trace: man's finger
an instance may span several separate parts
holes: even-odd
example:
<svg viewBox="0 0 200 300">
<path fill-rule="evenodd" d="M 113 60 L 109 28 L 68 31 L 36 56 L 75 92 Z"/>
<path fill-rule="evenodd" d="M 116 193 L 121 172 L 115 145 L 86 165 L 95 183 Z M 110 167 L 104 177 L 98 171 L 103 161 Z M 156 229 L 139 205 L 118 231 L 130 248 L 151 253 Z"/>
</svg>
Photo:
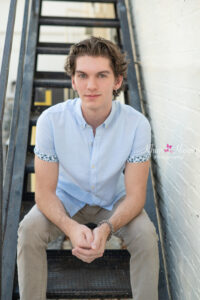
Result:
<svg viewBox="0 0 200 300">
<path fill-rule="evenodd" d="M 81 238 L 78 244 L 76 245 L 79 247 L 89 249 L 91 248 L 91 244 L 93 240 L 93 235 L 92 231 L 88 228 L 85 229 L 87 230 L 84 230 L 81 234 Z"/>
<path fill-rule="evenodd" d="M 92 241 L 93 243 L 94 236 L 93 238 L 93 233 L 90 229 L 88 230 L 84 233 L 85 235 L 86 240 L 89 245 L 91 245 Z"/>
<path fill-rule="evenodd" d="M 100 251 L 96 251 L 92 249 L 88 249 L 77 247 L 73 250 L 73 252 L 78 253 L 85 256 L 92 257 L 97 257 L 102 254 L 101 253 Z"/>
<path fill-rule="evenodd" d="M 94 239 L 92 243 L 91 244 L 92 249 L 99 249 L 101 241 L 101 238 L 99 234 L 98 235 L 98 230 L 94 230 L 93 233 Z"/>
<path fill-rule="evenodd" d="M 89 257 L 81 254 L 77 252 L 74 252 L 73 255 L 75 256 L 79 259 L 85 262 L 89 263 L 96 259 L 98 257 L 100 256 L 95 257 L 97 256 L 91 256 Z"/>
</svg>

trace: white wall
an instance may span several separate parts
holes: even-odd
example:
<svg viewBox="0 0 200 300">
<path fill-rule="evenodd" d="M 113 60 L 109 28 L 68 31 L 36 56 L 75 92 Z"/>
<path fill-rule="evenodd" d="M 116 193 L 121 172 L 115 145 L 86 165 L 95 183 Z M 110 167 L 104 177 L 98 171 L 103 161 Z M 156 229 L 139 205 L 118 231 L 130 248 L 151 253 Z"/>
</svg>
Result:
<svg viewBox="0 0 200 300">
<path fill-rule="evenodd" d="M 200 37 L 199 33 L 200 27 L 200 0 L 170 0 L 166 1 L 154 0 L 150 1 L 142 0 L 131 0 L 137 45 L 138 58 L 143 81 L 143 95 L 145 102 L 145 107 L 152 125 L 154 149 L 153 154 L 159 206 L 165 240 L 165 246 L 171 291 L 173 300 L 200 300 L 200 294 L 200 130 Z M 167 144 L 172 145 L 171 152 L 163 151 L 167 148 Z"/>
<path fill-rule="evenodd" d="M 10 69 L 8 82 L 8 92 L 7 96 L 9 97 L 14 95 L 13 94 L 11 83 L 16 80 L 17 69 L 19 52 L 21 36 L 21 30 L 22 26 L 23 18 L 24 0 L 18 0 L 17 3 L 17 7 L 16 20 L 14 30 L 14 36 L 12 48 L 12 52 L 10 64 Z M 1 16 L 0 27 L 0 65 L 1 67 L 3 55 L 3 51 L 7 26 L 8 16 L 9 12 L 10 2 L 9 0 L 1 0 L 0 5 Z"/>
</svg>

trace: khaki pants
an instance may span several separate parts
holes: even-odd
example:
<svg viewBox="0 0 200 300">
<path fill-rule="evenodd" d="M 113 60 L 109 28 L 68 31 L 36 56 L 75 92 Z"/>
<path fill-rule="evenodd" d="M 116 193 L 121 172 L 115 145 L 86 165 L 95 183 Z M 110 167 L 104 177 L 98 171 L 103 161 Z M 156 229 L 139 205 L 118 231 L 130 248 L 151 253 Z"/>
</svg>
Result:
<svg viewBox="0 0 200 300">
<path fill-rule="evenodd" d="M 20 297 L 21 300 L 46 300 L 47 278 L 47 265 L 46 250 L 48 243 L 54 240 L 62 233 L 60 229 L 47 219 L 35 205 L 20 223 L 18 234 L 18 243 L 17 254 L 18 274 Z M 158 300 L 158 286 L 159 264 L 158 247 L 157 243 L 158 239 L 154 226 L 144 209 L 141 214 L 134 219 L 115 233 L 116 236 L 122 238 L 131 256 L 130 261 L 130 275 L 132 291 L 134 300 Z M 86 205 L 72 218 L 80 223 L 85 224 L 90 222 L 97 223 L 101 220 L 110 218 L 116 208 L 123 199 L 122 197 L 115 205 L 112 212 L 96 206 L 92 206 Z"/>
</svg>

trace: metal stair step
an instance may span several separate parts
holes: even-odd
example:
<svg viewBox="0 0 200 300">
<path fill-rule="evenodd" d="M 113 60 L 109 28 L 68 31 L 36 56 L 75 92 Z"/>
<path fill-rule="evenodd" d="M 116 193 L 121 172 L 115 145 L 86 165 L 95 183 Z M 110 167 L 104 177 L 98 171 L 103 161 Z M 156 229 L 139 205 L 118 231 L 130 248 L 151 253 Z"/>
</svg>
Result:
<svg viewBox="0 0 200 300">
<path fill-rule="evenodd" d="M 36 146 L 32 145 L 28 145 L 28 149 L 27 149 L 29 153 L 34 153 L 34 147 Z"/>
<path fill-rule="evenodd" d="M 104 3 L 102 4 L 107 3 L 117 3 L 117 0 L 69 0 L 70 3 L 71 2 L 80 2 L 87 3 L 85 2 L 92 3 Z M 56 1 L 63 2 L 67 2 L 68 0 L 43 0 L 41 1 L 45 1 L 56 2 Z"/>
<path fill-rule="evenodd" d="M 23 195 L 23 200 L 22 198 L 23 202 L 34 202 L 35 200 L 35 193 L 33 192 L 24 192 Z"/>
<path fill-rule="evenodd" d="M 92 18 L 85 18 L 65 17 L 58 17 L 48 16 L 44 16 L 39 18 L 39 25 L 54 26 L 73 26 L 78 27 L 76 26 L 85 27 L 91 27 L 118 28 L 120 27 L 120 24 L 118 19 L 112 19 Z"/>
<path fill-rule="evenodd" d="M 25 172 L 29 174 L 30 173 L 34 173 L 34 155 L 33 153 L 29 153 L 28 151 L 27 155 L 26 160 Z"/>
<path fill-rule="evenodd" d="M 32 112 L 41 114 L 43 111 L 50 107 L 49 105 L 33 105 L 32 108 Z M 35 126 L 35 124 L 32 125 Z"/>
<path fill-rule="evenodd" d="M 71 80 L 67 79 L 35 79 L 34 82 L 34 87 L 38 87 L 55 88 L 71 88 Z"/>
<path fill-rule="evenodd" d="M 64 72 L 47 71 L 36 71 L 35 74 L 35 79 L 56 79 L 61 80 L 59 79 L 64 80 L 71 80 L 71 78 Z"/>
<path fill-rule="evenodd" d="M 37 120 L 39 116 L 39 114 L 37 115 L 32 115 L 30 118 L 30 126 L 33 127 L 31 126 L 36 126 Z"/>
<path fill-rule="evenodd" d="M 71 80 L 69 76 L 64 72 L 51 72 L 41 71 L 37 71 L 36 73 L 35 71 L 34 86 L 35 87 L 45 87 L 50 88 L 48 87 L 57 88 L 71 88 Z"/>
<path fill-rule="evenodd" d="M 130 279 L 129 264 L 130 256 L 127 250 L 105 250 L 103 257 L 97 259 L 89 264 L 82 261 L 72 255 L 70 250 L 47 250 L 48 268 L 48 274 L 47 297 L 49 299 L 56 299 L 60 298 L 64 299 L 71 298 L 75 299 L 96 298 L 131 298 L 132 294 L 131 292 Z M 15 280 L 14 296 L 13 300 L 19 298 L 19 292 L 17 282 Z"/>
<path fill-rule="evenodd" d="M 70 50 L 70 47 L 74 44 L 70 43 L 59 43 L 43 42 L 39 42 L 36 49 L 37 54 L 56 55 L 68 55 Z M 123 52 L 122 45 L 118 45 L 121 49 L 122 53 Z"/>
<path fill-rule="evenodd" d="M 67 55 L 69 53 L 70 47 L 73 45 L 70 43 L 45 43 L 39 42 L 36 49 L 37 54 L 50 54 L 63 55 Z"/>
</svg>

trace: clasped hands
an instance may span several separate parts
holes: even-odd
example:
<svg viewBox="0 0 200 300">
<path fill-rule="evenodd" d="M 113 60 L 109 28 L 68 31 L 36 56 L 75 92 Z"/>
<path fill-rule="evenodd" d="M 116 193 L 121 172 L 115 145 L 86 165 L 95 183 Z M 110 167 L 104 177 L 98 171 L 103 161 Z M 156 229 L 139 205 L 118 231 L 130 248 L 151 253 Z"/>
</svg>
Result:
<svg viewBox="0 0 200 300">
<path fill-rule="evenodd" d="M 72 252 L 72 254 L 81 260 L 85 262 L 90 263 L 99 257 L 102 257 L 104 252 L 107 238 L 109 234 L 109 228 L 107 224 L 103 224 L 99 227 L 97 227 L 92 230 L 85 225 L 82 225 L 77 223 L 73 228 L 69 237 L 71 241 L 73 247 Z"/>
</svg>

